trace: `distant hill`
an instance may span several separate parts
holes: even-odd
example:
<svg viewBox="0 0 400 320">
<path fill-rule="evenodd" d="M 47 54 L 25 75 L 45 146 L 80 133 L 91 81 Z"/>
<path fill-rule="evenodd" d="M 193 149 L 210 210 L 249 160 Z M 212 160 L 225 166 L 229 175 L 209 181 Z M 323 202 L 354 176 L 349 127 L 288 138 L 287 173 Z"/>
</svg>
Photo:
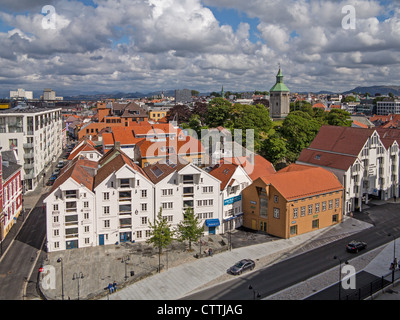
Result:
<svg viewBox="0 0 400 320">
<path fill-rule="evenodd" d="M 357 93 L 364 94 L 368 93 L 373 96 L 376 94 L 387 95 L 391 92 L 392 93 L 397 96 L 400 96 L 400 86 L 371 86 L 369 87 L 358 87 L 343 93 L 344 94 L 350 94 L 354 92 Z"/>
</svg>

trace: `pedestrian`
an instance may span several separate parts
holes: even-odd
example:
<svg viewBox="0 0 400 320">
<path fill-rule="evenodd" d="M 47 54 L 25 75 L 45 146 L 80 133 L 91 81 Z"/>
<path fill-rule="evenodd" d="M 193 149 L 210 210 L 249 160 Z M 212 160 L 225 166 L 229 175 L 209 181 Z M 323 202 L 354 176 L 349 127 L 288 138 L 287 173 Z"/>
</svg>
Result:
<svg viewBox="0 0 400 320">
<path fill-rule="evenodd" d="M 114 279 L 113 286 L 114 292 L 118 291 L 117 290 L 117 283 Z"/>
<path fill-rule="evenodd" d="M 110 294 L 113 293 L 114 289 L 112 284 L 110 282 L 108 286 Z"/>
<path fill-rule="evenodd" d="M 213 253 L 211 248 L 209 248 L 208 252 L 209 256 L 212 256 Z"/>
</svg>

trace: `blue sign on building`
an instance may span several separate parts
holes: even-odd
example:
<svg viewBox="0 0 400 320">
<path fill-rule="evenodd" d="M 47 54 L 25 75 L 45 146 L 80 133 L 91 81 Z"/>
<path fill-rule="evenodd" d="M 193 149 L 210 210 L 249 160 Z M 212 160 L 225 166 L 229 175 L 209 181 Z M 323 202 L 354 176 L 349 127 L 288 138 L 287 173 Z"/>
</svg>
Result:
<svg viewBox="0 0 400 320">
<path fill-rule="evenodd" d="M 240 201 L 242 200 L 242 196 L 240 195 L 224 200 L 224 206 L 231 204 L 235 202 Z"/>
</svg>

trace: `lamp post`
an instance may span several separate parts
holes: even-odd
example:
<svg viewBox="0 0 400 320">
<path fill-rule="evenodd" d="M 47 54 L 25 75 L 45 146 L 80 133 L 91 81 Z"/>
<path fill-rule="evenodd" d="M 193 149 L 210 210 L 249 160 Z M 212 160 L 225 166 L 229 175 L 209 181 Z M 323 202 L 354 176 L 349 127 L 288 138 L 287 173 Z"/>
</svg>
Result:
<svg viewBox="0 0 400 320">
<path fill-rule="evenodd" d="M 64 300 L 64 287 L 63 274 L 64 276 L 63 271 L 63 260 L 62 258 L 58 258 L 57 261 L 57 263 L 61 263 L 61 273 L 62 289 L 62 300 Z"/>
<path fill-rule="evenodd" d="M 127 274 L 127 262 L 131 260 L 130 259 L 128 255 L 126 257 L 122 258 L 121 262 L 124 263 L 125 263 L 125 279 L 124 277 L 125 281 L 126 281 L 128 277 Z"/>
<path fill-rule="evenodd" d="M 253 291 L 253 300 L 256 300 L 256 298 L 260 298 L 261 296 L 259 292 L 255 291 L 251 285 L 249 285 L 248 289 Z"/>
<path fill-rule="evenodd" d="M 339 260 L 339 281 L 338 285 L 339 291 L 339 300 L 341 300 L 341 274 L 342 272 L 341 273 L 342 266 L 341 268 L 342 261 L 343 260 L 336 256 L 335 256 L 332 258 Z M 345 262 L 344 260 L 345 264 L 349 264 L 348 263 L 347 259 Z"/>
<path fill-rule="evenodd" d="M 388 236 L 393 238 L 393 263 L 392 267 L 393 265 L 392 272 L 392 283 L 394 283 L 394 279 L 396 266 L 397 262 L 396 264 L 395 250 L 396 252 L 396 239 L 394 235 L 390 233 L 389 232 Z"/>
<path fill-rule="evenodd" d="M 72 280 L 78 280 L 78 287 L 77 285 L 78 291 L 78 299 L 79 301 L 79 296 L 80 290 L 79 290 L 80 288 L 79 283 L 79 279 L 83 279 L 84 277 L 83 273 L 81 272 L 78 273 L 80 274 L 74 273 L 73 276 Z"/>
</svg>

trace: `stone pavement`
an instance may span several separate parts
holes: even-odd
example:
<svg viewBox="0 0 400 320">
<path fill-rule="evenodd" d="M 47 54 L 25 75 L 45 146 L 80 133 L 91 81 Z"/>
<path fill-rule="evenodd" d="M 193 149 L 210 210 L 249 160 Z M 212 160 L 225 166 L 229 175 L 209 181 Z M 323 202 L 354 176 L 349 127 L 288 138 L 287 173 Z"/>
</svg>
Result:
<svg viewBox="0 0 400 320">
<path fill-rule="evenodd" d="M 344 221 L 337 225 L 323 229 L 318 230 L 289 239 L 279 239 L 244 247 L 240 247 L 217 254 L 183 264 L 177 266 L 155 275 L 134 283 L 102 299 L 115 300 L 173 300 L 180 299 L 205 287 L 214 285 L 223 281 L 232 279 L 226 272 L 227 268 L 243 258 L 249 258 L 256 261 L 256 269 L 264 267 L 312 249 L 316 247 L 370 227 L 370 224 L 349 217 L 345 217 Z"/>
</svg>

